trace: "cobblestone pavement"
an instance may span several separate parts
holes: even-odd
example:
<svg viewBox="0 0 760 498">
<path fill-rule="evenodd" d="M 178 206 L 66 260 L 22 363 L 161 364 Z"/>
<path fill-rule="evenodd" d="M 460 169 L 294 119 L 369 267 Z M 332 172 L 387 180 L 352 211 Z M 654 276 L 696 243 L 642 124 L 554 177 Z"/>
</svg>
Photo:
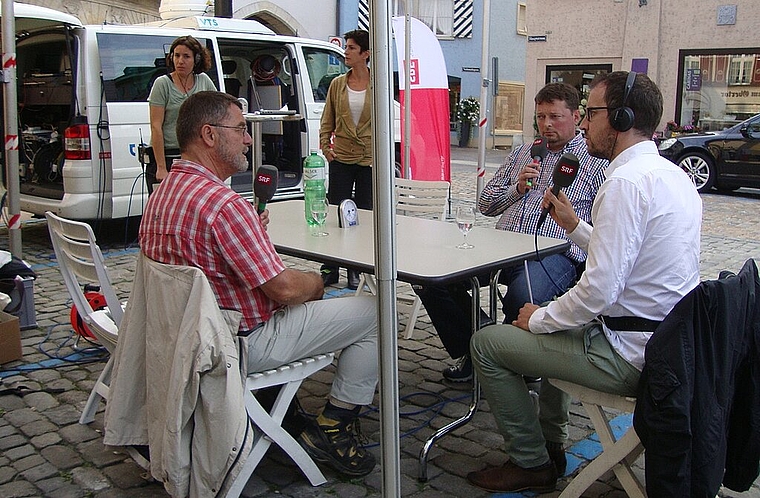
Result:
<svg viewBox="0 0 760 498">
<path fill-rule="evenodd" d="M 73 363 L 55 359 L 74 353 L 69 315 L 70 302 L 59 273 L 43 220 L 28 220 L 23 227 L 24 257 L 39 275 L 35 287 L 37 329 L 22 331 L 23 360 L 0 366 L 3 387 L 22 385 L 34 390 L 62 389 L 61 393 L 39 392 L 22 396 L 0 395 L 0 497 L 166 497 L 161 485 L 150 481 L 144 471 L 117 449 L 102 445 L 103 405 L 94 422 L 86 426 L 78 424 L 78 416 L 105 362 Z M 403 497 L 478 497 L 490 495 L 468 485 L 464 477 L 469 471 L 503 461 L 502 443 L 485 400 L 471 423 L 440 440 L 430 454 L 427 483 L 419 483 L 417 459 L 423 442 L 433 431 L 465 413 L 469 389 L 446 385 L 439 380 L 442 368 L 450 363 L 425 313 L 421 314 L 412 340 L 399 339 L 399 372 L 401 403 L 401 483 Z M 704 208 L 701 272 L 703 278 L 715 278 L 722 269 L 738 270 L 749 256 L 760 260 L 760 190 L 743 189 L 729 195 L 703 194 Z M 379 467 L 365 478 L 346 480 L 327 470 L 328 484 L 313 489 L 281 451 L 273 449 L 259 466 L 244 492 L 244 497 L 352 497 L 379 496 L 382 481 Z M 128 297 L 137 249 L 134 243 L 124 244 L 128 236 L 124 226 L 96 226 L 112 279 L 123 301 Z M 453 202 L 475 202 L 477 150 L 452 148 Z M 589 454 L 578 443 L 588 440 L 591 431 L 589 421 L 580 405 L 573 405 L 569 470 L 572 474 Z M 314 411 L 321 406 L 332 377 L 329 368 L 306 382 L 299 395 L 304 409 Z M 596 483 L 584 496 L 625 497 L 616 480 L 609 475 Z M 379 425 L 377 411 L 367 411 L 361 425 L 378 458 Z M 488 151 L 486 181 L 493 173 L 507 152 Z M 316 264 L 287 257 L 286 262 L 295 268 L 316 269 Z M 7 248 L 7 231 L 0 226 L 0 247 Z M 334 295 L 345 293 L 343 280 L 329 291 Z M 494 226 L 495 219 L 479 217 L 477 225 Z M 760 497 L 757 484 L 744 496 Z M 642 459 L 637 462 L 634 470 L 643 478 Z M 399 293 L 411 293 L 409 285 L 399 284 Z M 630 424 L 630 417 L 619 416 L 621 425 Z M 558 488 L 564 488 L 570 477 L 561 478 Z M 95 359 L 94 355 L 79 354 L 80 358 Z M 401 328 L 407 317 L 400 316 Z M 720 496 L 733 496 L 726 490 Z M 666 259 L 679 255 L 663 254 Z"/>
</svg>

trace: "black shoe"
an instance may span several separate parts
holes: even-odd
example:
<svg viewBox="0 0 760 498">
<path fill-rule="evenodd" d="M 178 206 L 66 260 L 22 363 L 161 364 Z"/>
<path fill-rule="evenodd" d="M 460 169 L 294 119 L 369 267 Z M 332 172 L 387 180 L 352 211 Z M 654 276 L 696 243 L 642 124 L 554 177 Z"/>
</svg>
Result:
<svg viewBox="0 0 760 498">
<path fill-rule="evenodd" d="M 564 476 L 566 471 L 567 463 L 565 451 L 562 443 L 551 442 L 547 441 L 546 444 L 546 448 L 552 463 L 553 463 L 559 477 Z"/>
<path fill-rule="evenodd" d="M 297 439 L 306 452 L 315 460 L 326 464 L 342 474 L 353 477 L 361 477 L 370 473 L 374 468 L 376 463 L 374 455 L 363 448 L 359 443 L 359 422 L 358 418 L 349 423 L 327 419 L 335 425 L 320 425 L 316 422 L 307 426 Z M 323 421 L 323 416 L 318 419 Z"/>
<path fill-rule="evenodd" d="M 352 290 L 357 290 L 360 280 L 360 275 L 358 271 L 351 270 L 347 270 L 347 278 L 348 282 L 347 287 Z"/>
<path fill-rule="evenodd" d="M 471 380 L 473 376 L 472 371 L 472 363 L 470 355 L 465 355 L 459 359 L 456 365 L 447 368 L 443 370 L 443 376 L 445 380 L 456 383 L 463 382 L 467 382 Z"/>
<path fill-rule="evenodd" d="M 339 279 L 339 273 L 337 268 L 323 267 L 320 271 L 323 283 L 325 287 L 338 283 Z"/>
</svg>

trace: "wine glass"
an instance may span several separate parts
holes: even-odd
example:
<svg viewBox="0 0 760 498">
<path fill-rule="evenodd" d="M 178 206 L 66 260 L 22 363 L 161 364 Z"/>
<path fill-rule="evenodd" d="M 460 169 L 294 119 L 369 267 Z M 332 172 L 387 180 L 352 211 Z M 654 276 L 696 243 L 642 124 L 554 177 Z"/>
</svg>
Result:
<svg viewBox="0 0 760 498">
<path fill-rule="evenodd" d="M 469 205 L 458 205 L 456 212 L 456 221 L 459 229 L 462 233 L 464 237 L 463 243 L 456 246 L 459 249 L 470 249 L 474 247 L 473 245 L 467 243 L 466 238 L 468 233 L 474 224 L 475 220 L 475 210 L 473 206 Z"/>
<path fill-rule="evenodd" d="M 316 199 L 311 201 L 310 209 L 312 217 L 315 223 L 312 227 L 313 230 L 311 235 L 317 237 L 326 236 L 329 234 L 323 229 L 328 215 L 328 207 L 327 202 L 323 199 Z"/>
</svg>

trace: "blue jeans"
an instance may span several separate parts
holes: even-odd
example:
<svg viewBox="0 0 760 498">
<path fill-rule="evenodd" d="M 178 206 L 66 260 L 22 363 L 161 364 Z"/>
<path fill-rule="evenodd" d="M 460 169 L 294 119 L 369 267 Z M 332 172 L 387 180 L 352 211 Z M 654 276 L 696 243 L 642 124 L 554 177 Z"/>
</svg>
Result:
<svg viewBox="0 0 760 498">
<path fill-rule="evenodd" d="M 413 286 L 414 290 L 419 296 L 441 340 L 444 347 L 452 358 L 459 358 L 469 352 L 469 344 L 472 331 L 471 314 L 472 298 L 469 292 L 470 286 L 469 282 L 462 282 L 445 286 Z M 537 261 L 528 261 L 528 267 L 534 304 L 541 304 L 565 292 L 577 279 L 576 264 L 562 253 L 546 257 L 542 260 L 545 271 Z M 505 316 L 504 323 L 510 324 L 517 316 L 520 308 L 530 300 L 524 266 L 519 266 L 502 270 L 499 281 L 508 287 L 506 295 L 501 299 Z M 481 286 L 488 282 L 488 275 L 480 277 Z M 486 314 L 481 311 L 481 323 Z M 551 274 L 551 280 L 547 275 L 546 270 Z"/>
</svg>

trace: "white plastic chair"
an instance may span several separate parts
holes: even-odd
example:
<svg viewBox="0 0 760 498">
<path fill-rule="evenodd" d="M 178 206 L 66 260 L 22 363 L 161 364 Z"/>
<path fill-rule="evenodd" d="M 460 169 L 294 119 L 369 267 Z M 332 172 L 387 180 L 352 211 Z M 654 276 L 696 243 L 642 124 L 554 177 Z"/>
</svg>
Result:
<svg viewBox="0 0 760 498">
<path fill-rule="evenodd" d="M 563 498 L 578 498 L 598 479 L 608 471 L 612 470 L 629 497 L 642 498 L 646 496 L 644 488 L 631 469 L 630 464 L 645 450 L 633 427 L 630 427 L 620 439 L 616 439 L 603 409 L 605 407 L 632 413 L 636 402 L 635 398 L 621 396 L 602 392 L 563 380 L 549 379 L 550 383 L 580 401 L 591 421 L 604 450 L 578 474 L 572 480 L 559 496 Z"/>
<path fill-rule="evenodd" d="M 314 487 L 325 483 L 326 479 L 312 459 L 299 444 L 281 425 L 288 408 L 301 384 L 307 377 L 331 364 L 334 357 L 334 353 L 327 353 L 295 361 L 274 369 L 250 374 L 246 377 L 244 400 L 249 419 L 258 430 L 252 449 L 244 465 L 228 490 L 227 497 L 234 498 L 239 496 L 269 447 L 273 441 L 292 458 Z M 271 409 L 268 413 L 253 394 L 258 390 L 273 386 L 282 386 Z M 241 358 L 247 358 L 245 345 L 241 349 Z M 245 338 L 240 339 L 244 344 Z"/>
<path fill-rule="evenodd" d="M 445 220 L 449 202 L 450 190 L 450 183 L 446 181 L 426 181 L 395 178 L 394 192 L 397 214 L 428 217 L 434 219 Z M 398 296 L 398 311 L 408 313 L 408 319 L 404 334 L 405 339 L 411 339 L 422 303 L 419 297 L 415 293 L 414 297 Z M 361 274 L 359 284 L 355 295 L 362 295 L 366 286 L 373 295 L 377 293 L 375 277 L 370 274 Z"/>
<path fill-rule="evenodd" d="M 62 218 L 48 211 L 46 215 L 51 240 L 65 285 L 82 321 L 101 344 L 107 349 L 111 356 L 96 382 L 90 394 L 79 420 L 79 424 L 87 424 L 93 421 L 101 398 L 107 402 L 113 362 L 113 357 L 118 337 L 118 328 L 123 316 L 123 306 L 118 298 L 109 278 L 104 258 L 97 244 L 92 229 L 88 224 Z M 93 310 L 84 293 L 85 284 L 99 285 L 99 292 L 105 297 L 107 308 L 99 310 Z"/>
</svg>

